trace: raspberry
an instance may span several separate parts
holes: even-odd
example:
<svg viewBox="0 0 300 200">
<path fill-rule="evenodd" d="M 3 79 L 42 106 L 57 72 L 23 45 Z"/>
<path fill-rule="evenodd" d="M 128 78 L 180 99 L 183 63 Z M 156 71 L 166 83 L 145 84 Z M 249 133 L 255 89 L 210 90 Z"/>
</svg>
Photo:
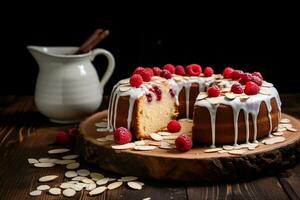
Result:
<svg viewBox="0 0 300 200">
<path fill-rule="evenodd" d="M 161 70 L 159 67 L 153 67 L 152 69 L 155 76 L 160 76 Z"/>
<path fill-rule="evenodd" d="M 209 87 L 207 91 L 208 92 L 208 96 L 211 97 L 216 97 L 220 96 L 220 91 L 219 87 L 215 85 L 216 86 Z"/>
<path fill-rule="evenodd" d="M 243 85 L 244 85 L 248 82 L 253 80 L 253 76 L 249 73 L 245 73 L 241 75 L 241 78 L 239 82 Z"/>
<path fill-rule="evenodd" d="M 167 70 L 172 74 L 176 73 L 175 72 L 175 68 L 174 65 L 170 64 L 165 64 L 167 65 L 164 65 L 163 69 L 166 70 Z"/>
<path fill-rule="evenodd" d="M 180 123 L 176 120 L 172 120 L 168 123 L 167 127 L 168 131 L 172 133 L 174 133 L 180 131 L 181 127 Z"/>
<path fill-rule="evenodd" d="M 165 69 L 161 71 L 160 76 L 167 79 L 171 79 L 172 78 L 172 74 L 167 70 L 165 70 Z"/>
<path fill-rule="evenodd" d="M 191 76 L 198 76 L 202 73 L 202 69 L 200 65 L 196 64 L 191 64 L 187 66 L 186 69 L 187 74 Z"/>
<path fill-rule="evenodd" d="M 231 74 L 231 79 L 236 80 L 240 79 L 243 73 L 243 71 L 239 70 L 234 70 Z"/>
<path fill-rule="evenodd" d="M 231 75 L 234 70 L 234 69 L 230 67 L 226 67 L 223 72 L 223 75 L 225 79 L 230 79 L 231 77 Z"/>
<path fill-rule="evenodd" d="M 141 74 L 141 72 L 145 69 L 142 67 L 137 67 L 133 73 L 134 74 Z"/>
<path fill-rule="evenodd" d="M 149 72 L 151 75 L 151 77 L 154 76 L 154 72 L 153 72 L 152 68 L 144 68 L 144 70 Z"/>
<path fill-rule="evenodd" d="M 152 95 L 153 94 L 149 93 L 147 94 L 146 95 L 147 101 L 148 103 L 152 102 Z"/>
<path fill-rule="evenodd" d="M 171 90 L 170 88 L 169 93 L 171 96 L 171 97 L 175 97 L 175 92 L 172 88 Z"/>
<path fill-rule="evenodd" d="M 135 87 L 139 87 L 143 82 L 143 79 L 141 75 L 139 74 L 135 74 L 130 78 L 130 82 L 131 86 Z"/>
<path fill-rule="evenodd" d="M 78 134 L 78 129 L 74 127 L 72 129 L 71 127 L 68 131 L 68 135 L 70 136 L 74 136 Z"/>
<path fill-rule="evenodd" d="M 258 94 L 260 89 L 258 85 L 255 83 L 251 81 L 250 81 L 246 83 L 245 88 L 244 90 L 245 94 L 250 95 L 254 95 Z"/>
<path fill-rule="evenodd" d="M 263 80 L 263 78 L 260 72 L 254 72 L 250 75 L 258 77 Z"/>
<path fill-rule="evenodd" d="M 260 85 L 261 87 L 263 80 L 257 76 L 252 76 L 252 81 L 255 82 L 259 87 Z"/>
<path fill-rule="evenodd" d="M 141 74 L 143 81 L 147 82 L 151 81 L 151 79 L 153 75 L 153 71 L 149 68 L 146 68 L 142 70 Z"/>
<path fill-rule="evenodd" d="M 131 141 L 132 139 L 132 135 L 129 130 L 123 127 L 119 127 L 119 129 L 118 127 L 114 133 L 114 140 L 116 144 L 125 144 Z"/>
<path fill-rule="evenodd" d="M 183 151 L 184 152 L 188 151 L 192 148 L 193 144 L 191 139 L 188 135 L 184 134 L 181 134 L 175 141 L 176 147 L 179 151 Z"/>
<path fill-rule="evenodd" d="M 204 70 L 204 75 L 207 77 L 209 77 L 213 75 L 214 73 L 214 71 L 211 67 L 207 66 Z"/>
<path fill-rule="evenodd" d="M 63 131 L 59 131 L 56 135 L 56 142 L 60 144 L 66 144 L 70 143 L 71 140 L 70 135 Z"/>
<path fill-rule="evenodd" d="M 158 86 L 155 86 L 149 90 L 154 93 L 156 96 L 156 100 L 159 101 L 160 101 L 162 97 L 162 93 L 160 88 Z"/>
<path fill-rule="evenodd" d="M 231 92 L 235 93 L 236 94 L 242 94 L 244 92 L 242 87 L 241 84 L 237 83 L 236 83 L 232 85 L 231 88 Z"/>
<path fill-rule="evenodd" d="M 179 65 L 177 65 L 175 69 L 175 74 L 183 76 L 185 75 L 185 70 L 183 66 Z"/>
</svg>

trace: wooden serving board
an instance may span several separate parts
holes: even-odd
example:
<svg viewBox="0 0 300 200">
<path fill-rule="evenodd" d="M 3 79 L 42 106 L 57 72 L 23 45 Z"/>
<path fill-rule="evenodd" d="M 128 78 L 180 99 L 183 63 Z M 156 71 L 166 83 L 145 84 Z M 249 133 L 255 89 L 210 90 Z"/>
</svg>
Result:
<svg viewBox="0 0 300 200">
<path fill-rule="evenodd" d="M 196 147 L 189 151 L 184 153 L 180 152 L 175 149 L 168 150 L 162 149 L 157 149 L 149 151 L 119 150 L 115 150 L 111 148 L 112 142 L 99 142 L 95 139 L 110 134 L 112 132 L 97 132 L 94 124 L 101 121 L 107 117 L 107 111 L 103 111 L 95 114 L 88 118 L 80 124 L 80 132 L 77 144 L 83 156 L 87 162 L 98 164 L 103 169 L 125 175 L 133 175 L 145 178 L 152 178 L 161 180 L 178 181 L 212 182 L 241 180 L 247 180 L 255 178 L 262 175 L 271 175 L 285 168 L 293 166 L 296 162 L 300 160 L 300 131 L 296 132 L 291 132 L 285 131 L 284 134 L 286 141 L 271 145 L 265 145 L 261 143 L 254 151 L 248 151 L 242 155 L 231 155 L 227 153 L 203 153 L 209 147 Z M 286 114 L 282 114 L 282 118 L 288 118 L 296 129 L 300 130 L 300 122 L 296 119 Z"/>
</svg>

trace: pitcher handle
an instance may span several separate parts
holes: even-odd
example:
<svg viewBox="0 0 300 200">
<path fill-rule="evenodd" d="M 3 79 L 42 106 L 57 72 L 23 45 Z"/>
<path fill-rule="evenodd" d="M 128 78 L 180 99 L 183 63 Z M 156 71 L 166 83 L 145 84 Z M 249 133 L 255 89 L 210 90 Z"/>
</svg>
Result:
<svg viewBox="0 0 300 200">
<path fill-rule="evenodd" d="M 108 51 L 103 49 L 97 48 L 92 51 L 92 55 L 91 60 L 93 61 L 95 57 L 99 55 L 103 55 L 107 58 L 108 62 L 108 65 L 106 71 L 100 81 L 101 85 L 104 87 L 107 82 L 111 76 L 114 70 L 115 66 L 115 60 L 112 54 Z"/>
</svg>

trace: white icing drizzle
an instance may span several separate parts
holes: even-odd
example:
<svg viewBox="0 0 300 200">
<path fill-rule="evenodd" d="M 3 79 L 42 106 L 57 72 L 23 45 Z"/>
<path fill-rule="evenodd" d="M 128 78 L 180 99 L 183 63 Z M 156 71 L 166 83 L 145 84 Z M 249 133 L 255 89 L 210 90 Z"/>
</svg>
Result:
<svg viewBox="0 0 300 200">
<path fill-rule="evenodd" d="M 189 83 L 184 87 L 185 89 L 185 97 L 186 111 L 186 118 L 189 118 L 189 106 L 190 92 L 191 83 Z"/>
<path fill-rule="evenodd" d="M 257 118 L 259 111 L 260 106 L 262 102 L 265 102 L 268 111 L 268 115 L 270 127 L 269 136 L 272 130 L 272 122 L 271 113 L 272 109 L 271 102 L 271 98 L 275 98 L 279 111 L 281 104 L 277 90 L 273 87 L 269 89 L 270 95 L 257 94 L 252 96 L 246 101 L 242 101 L 237 97 L 233 100 L 228 100 L 223 96 L 217 97 L 221 104 L 232 106 L 231 107 L 233 111 L 234 135 L 234 145 L 237 146 L 238 136 L 238 118 L 240 110 L 244 111 L 246 131 L 246 143 L 249 143 L 250 134 L 249 133 L 249 115 L 251 113 L 253 122 L 254 129 L 253 142 L 257 142 Z M 205 107 L 209 110 L 211 118 L 212 129 L 211 132 L 213 141 L 212 142 L 212 146 L 216 145 L 215 144 L 215 125 L 214 125 L 216 117 L 216 108 L 211 106 L 213 105 L 206 99 L 198 100 L 195 103 L 196 106 L 200 106 Z"/>
</svg>

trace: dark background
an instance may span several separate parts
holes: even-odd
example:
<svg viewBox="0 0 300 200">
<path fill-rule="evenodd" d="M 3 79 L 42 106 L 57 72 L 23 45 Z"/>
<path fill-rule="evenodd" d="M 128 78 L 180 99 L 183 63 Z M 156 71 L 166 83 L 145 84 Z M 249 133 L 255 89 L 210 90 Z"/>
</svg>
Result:
<svg viewBox="0 0 300 200">
<path fill-rule="evenodd" d="M 186 65 L 192 63 L 198 63 L 204 67 L 210 64 L 219 74 L 227 66 L 251 72 L 260 71 L 267 80 L 274 83 L 281 93 L 291 93 L 300 92 L 300 88 L 296 82 L 299 74 L 295 72 L 298 65 L 297 61 L 299 50 L 298 46 L 299 42 L 295 12 L 283 13 L 284 7 L 280 10 L 256 7 L 252 8 L 212 10 L 208 12 L 200 7 L 195 11 L 190 10 L 174 11 L 164 10 L 160 12 L 153 10 L 149 12 L 137 11 L 118 12 L 117 10 L 93 12 L 80 13 L 76 12 L 60 12 L 43 7 L 28 10 L 15 16 L 11 13 L 2 17 L 2 46 L 0 88 L 0 94 L 34 95 L 35 82 L 38 72 L 38 67 L 33 58 L 26 49 L 26 45 L 57 46 L 78 46 L 97 28 L 109 29 L 111 33 L 109 37 L 97 47 L 104 48 L 112 52 L 116 60 L 116 68 L 113 75 L 105 88 L 105 93 L 109 94 L 112 87 L 119 79 L 128 77 L 137 66 L 162 66 L 167 63 Z M 100 76 L 105 71 L 106 60 L 102 58 L 96 58 L 95 65 Z"/>
</svg>

